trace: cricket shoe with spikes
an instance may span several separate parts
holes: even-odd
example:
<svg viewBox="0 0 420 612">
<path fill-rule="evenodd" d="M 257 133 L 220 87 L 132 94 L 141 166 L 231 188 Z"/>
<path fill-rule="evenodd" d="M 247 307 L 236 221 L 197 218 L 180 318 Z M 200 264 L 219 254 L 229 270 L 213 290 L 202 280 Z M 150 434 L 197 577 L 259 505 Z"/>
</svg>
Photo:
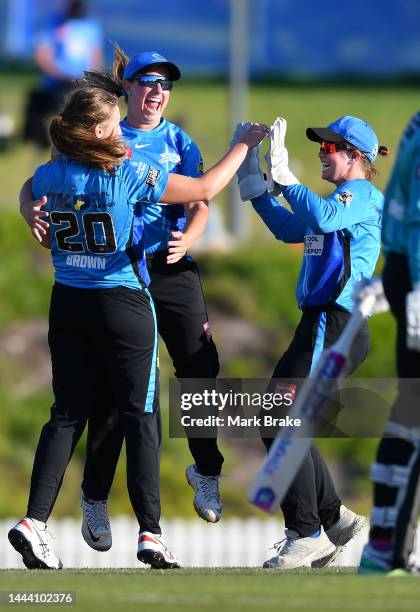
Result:
<svg viewBox="0 0 420 612">
<path fill-rule="evenodd" d="M 60 559 L 55 555 L 52 545 L 53 536 L 49 532 L 46 526 L 42 530 L 30 517 L 25 517 L 8 532 L 8 539 L 17 552 L 21 554 L 24 565 L 29 569 L 62 569 L 63 565 Z"/>
<path fill-rule="evenodd" d="M 180 563 L 177 557 L 171 552 L 169 550 L 163 542 L 160 535 L 145 531 L 139 533 L 137 559 L 143 563 L 148 564 L 155 569 L 172 569 L 180 567 Z"/>
<path fill-rule="evenodd" d="M 330 541 L 340 550 L 342 550 L 350 540 L 356 536 L 364 527 L 367 527 L 368 523 L 365 517 L 358 515 L 342 504 L 340 507 L 340 513 L 338 521 L 325 531 Z"/>
<path fill-rule="evenodd" d="M 86 497 L 82 490 L 81 497 L 81 505 L 83 516 L 81 532 L 84 539 L 90 547 L 98 551 L 106 551 L 110 549 L 112 545 L 112 536 L 107 507 L 107 501 L 103 501 L 91 500 Z"/>
<path fill-rule="evenodd" d="M 190 465 L 186 470 L 186 477 L 188 482 L 195 492 L 193 505 L 198 515 L 204 520 L 208 522 L 215 523 L 220 520 L 222 512 L 222 506 L 219 489 L 219 480 L 220 476 L 206 476 L 199 473 L 195 465 Z"/>
<path fill-rule="evenodd" d="M 327 566 L 335 559 L 337 552 L 336 548 L 327 537 L 322 527 L 321 527 L 317 536 L 301 537 L 298 532 L 288 529 L 285 530 L 285 538 L 273 546 L 277 553 L 274 557 L 264 562 L 263 567 L 269 569 L 286 570 L 304 567 L 321 568 Z"/>
</svg>

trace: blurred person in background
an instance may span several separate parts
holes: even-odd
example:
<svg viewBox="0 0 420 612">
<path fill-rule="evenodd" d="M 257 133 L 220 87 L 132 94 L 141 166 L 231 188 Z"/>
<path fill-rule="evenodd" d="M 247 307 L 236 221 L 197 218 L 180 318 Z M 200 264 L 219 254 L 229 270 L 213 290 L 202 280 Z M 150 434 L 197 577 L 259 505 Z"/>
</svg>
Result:
<svg viewBox="0 0 420 612">
<path fill-rule="evenodd" d="M 64 103 L 64 96 L 71 90 L 74 80 L 83 75 L 84 70 L 91 68 L 101 68 L 103 61 L 102 50 L 103 42 L 102 26 L 96 21 L 87 16 L 87 3 L 82 0 L 71 0 L 67 4 L 64 14 L 59 22 L 51 26 L 39 35 L 34 56 L 35 63 L 42 74 L 39 87 L 29 93 L 24 121 L 23 135 L 24 141 L 33 142 L 38 148 L 46 148 L 50 146 L 46 121 L 50 115 L 58 112 Z"/>
<path fill-rule="evenodd" d="M 51 162 L 38 167 L 32 180 L 27 181 L 21 193 L 22 206 L 27 192 L 47 206 L 50 222 L 49 232 L 45 232 L 42 241 L 45 247 L 50 242 L 55 278 L 50 307 L 49 338 L 52 365 L 54 398 L 50 421 L 43 426 L 35 456 L 27 513 L 9 532 L 9 539 L 29 569 L 60 569 L 63 565 L 54 552 L 46 523 L 54 506 L 66 468 L 98 397 L 104 397 L 115 406 L 126 443 L 127 461 L 127 481 L 131 504 L 139 522 L 138 560 L 158 568 L 179 567 L 179 561 L 162 543 L 160 528 L 159 456 L 161 431 L 159 406 L 156 320 L 152 301 L 147 288 L 147 273 L 140 225 L 133 231 L 134 211 L 141 215 L 140 201 L 178 203 L 212 198 L 229 182 L 251 146 L 258 144 L 268 133 L 266 126 L 255 126 L 210 170 L 196 178 L 170 173 L 143 154 L 143 161 L 134 166 L 121 139 L 119 103 L 120 84 L 115 82 L 112 92 L 109 78 L 107 90 L 86 87 L 73 93 L 62 112 L 51 122 L 50 135 L 58 153 Z"/>
<path fill-rule="evenodd" d="M 286 382 L 291 379 L 304 379 L 313 371 L 323 351 L 336 341 L 350 318 L 353 309 L 352 290 L 357 280 L 371 278 L 379 255 L 383 194 L 370 182 L 377 172 L 372 164 L 379 153 L 386 156 L 387 148 L 378 146 L 377 137 L 370 125 L 357 117 L 343 116 L 324 128 L 308 128 L 306 134 L 309 139 L 320 144 L 321 177 L 336 187 L 326 199 L 321 197 L 299 182 L 288 167 L 288 152 L 284 145 L 287 124 L 283 118 L 278 118 L 273 126 L 269 166 L 273 191 L 277 195 L 282 194 L 291 207 L 290 211 L 267 192 L 264 177 L 259 167 L 258 150 L 248 157 L 237 173 L 242 201 L 251 200 L 253 207 L 276 238 L 287 243 L 304 243 L 304 257 L 296 291 L 297 300 L 302 316 L 292 341 L 274 369 L 272 384 L 276 392 L 288 390 L 294 398 L 299 386 Z M 324 567 L 333 561 L 338 551 L 354 537 L 365 524 L 365 519 L 345 507 L 337 495 L 329 470 L 318 449 L 313 444 L 281 505 L 285 520 L 286 531 L 284 540 L 274 545 L 277 554 L 264 563 L 264 567 L 282 570 L 305 566 Z M 368 325 L 364 322 L 351 348 L 349 374 L 363 362 L 369 350 L 370 340 Z M 277 432 L 266 427 L 262 432 L 263 441 L 268 451 Z M 248 124 L 244 124 L 236 130 L 239 136 Z"/>
<path fill-rule="evenodd" d="M 420 165 L 420 111 L 410 119 L 402 135 L 397 155 L 386 190 L 382 234 L 385 262 L 382 276 L 385 294 L 397 323 L 396 359 L 399 382 L 398 393 L 377 452 L 376 460 L 371 469 L 371 479 L 373 483 L 373 507 L 371 515 L 369 541 L 364 548 L 359 569 L 360 574 L 401 574 L 419 571 L 413 554 L 420 499 L 420 415 L 419 407 L 420 387 Z"/>
</svg>

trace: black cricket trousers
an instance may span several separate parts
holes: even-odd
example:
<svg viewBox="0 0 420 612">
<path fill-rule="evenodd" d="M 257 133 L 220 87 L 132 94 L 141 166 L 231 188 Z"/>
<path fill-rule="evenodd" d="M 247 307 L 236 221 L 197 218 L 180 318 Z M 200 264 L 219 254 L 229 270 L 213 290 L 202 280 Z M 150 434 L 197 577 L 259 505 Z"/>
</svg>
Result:
<svg viewBox="0 0 420 612">
<path fill-rule="evenodd" d="M 281 506 L 284 515 L 286 528 L 297 531 L 302 537 L 308 537 L 318 530 L 321 524 L 327 529 L 338 520 L 341 502 L 337 495 L 330 473 L 318 449 L 313 444 L 301 466 Z M 275 388 L 275 379 L 282 379 L 281 384 L 286 383 L 288 379 L 303 379 L 308 376 L 313 366 L 317 361 L 323 349 L 328 348 L 336 341 L 352 314 L 337 307 L 320 307 L 318 308 L 304 309 L 292 342 L 275 367 L 272 384 Z M 364 360 L 370 347 L 370 336 L 367 324 L 365 321 L 353 342 L 350 357 L 350 375 Z M 273 437 L 265 437 L 262 431 L 264 443 L 268 451 L 273 441 Z M 298 381 L 293 381 L 297 383 L 296 393 L 300 392 Z"/>
<path fill-rule="evenodd" d="M 187 256 L 174 264 L 166 264 L 167 250 L 147 255 L 147 265 L 151 280 L 149 289 L 156 309 L 159 333 L 165 343 L 175 369 L 175 375 L 181 379 L 215 379 L 219 371 L 218 353 L 209 328 L 208 317 L 197 264 Z M 110 405 L 105 410 L 106 399 L 95 402 L 97 408 L 89 420 L 88 433 L 87 455 L 82 488 L 88 498 L 96 500 L 104 500 L 108 498 L 121 449 L 123 438 L 118 422 L 118 415 Z M 188 444 L 199 473 L 206 475 L 220 475 L 224 455 L 219 451 L 216 438 L 188 438 Z M 104 420 L 103 415 L 108 410 L 108 417 Z"/>
<path fill-rule="evenodd" d="M 46 523 L 60 488 L 66 468 L 98 396 L 115 405 L 126 442 L 127 462 L 127 481 L 130 500 L 142 531 L 160 532 L 159 452 L 161 435 L 160 417 L 158 401 L 157 336 L 153 307 L 147 290 L 137 290 L 121 287 L 105 289 L 80 289 L 56 283 L 52 291 L 49 322 L 49 336 L 55 401 L 52 407 L 50 420 L 43 427 L 35 456 L 27 515 Z"/>
</svg>

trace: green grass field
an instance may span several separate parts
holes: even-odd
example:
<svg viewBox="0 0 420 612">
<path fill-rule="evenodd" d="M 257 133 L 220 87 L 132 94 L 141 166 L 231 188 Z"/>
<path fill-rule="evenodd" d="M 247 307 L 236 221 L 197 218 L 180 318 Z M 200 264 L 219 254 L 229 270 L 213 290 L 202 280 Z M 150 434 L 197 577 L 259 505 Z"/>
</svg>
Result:
<svg viewBox="0 0 420 612">
<path fill-rule="evenodd" d="M 73 591 L 76 597 L 76 604 L 68 609 L 108 612 L 108 610 L 145 610 L 178 612 L 188 610 L 194 611 L 205 610 L 221 612 L 248 610 L 267 610 L 324 612 L 330 610 L 348 612 L 366 610 L 401 611 L 418 609 L 418 595 L 420 583 L 414 578 L 359 577 L 352 568 L 341 568 L 312 571 L 304 570 L 279 574 L 272 570 L 231 568 L 227 569 L 191 569 L 167 571 L 157 570 L 68 570 L 58 572 L 0 571 L 0 591 L 36 591 L 53 592 Z M 65 605 L 56 606 L 50 605 L 53 609 L 66 609 Z"/>
</svg>

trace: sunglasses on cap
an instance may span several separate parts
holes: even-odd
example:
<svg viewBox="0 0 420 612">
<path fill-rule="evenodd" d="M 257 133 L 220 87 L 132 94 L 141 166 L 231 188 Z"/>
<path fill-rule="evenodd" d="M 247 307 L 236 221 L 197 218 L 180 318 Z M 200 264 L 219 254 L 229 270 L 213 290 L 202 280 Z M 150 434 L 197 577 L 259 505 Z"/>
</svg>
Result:
<svg viewBox="0 0 420 612">
<path fill-rule="evenodd" d="M 338 152 L 336 151 L 349 150 L 354 150 L 354 148 L 349 145 L 345 143 L 333 143 L 325 141 L 320 142 L 320 152 L 327 154 L 330 154 Z"/>
<path fill-rule="evenodd" d="M 153 88 L 160 84 L 163 90 L 170 91 L 173 87 L 173 81 L 165 78 L 154 75 L 139 75 L 134 78 L 138 83 L 140 85 L 147 87 Z"/>
</svg>

